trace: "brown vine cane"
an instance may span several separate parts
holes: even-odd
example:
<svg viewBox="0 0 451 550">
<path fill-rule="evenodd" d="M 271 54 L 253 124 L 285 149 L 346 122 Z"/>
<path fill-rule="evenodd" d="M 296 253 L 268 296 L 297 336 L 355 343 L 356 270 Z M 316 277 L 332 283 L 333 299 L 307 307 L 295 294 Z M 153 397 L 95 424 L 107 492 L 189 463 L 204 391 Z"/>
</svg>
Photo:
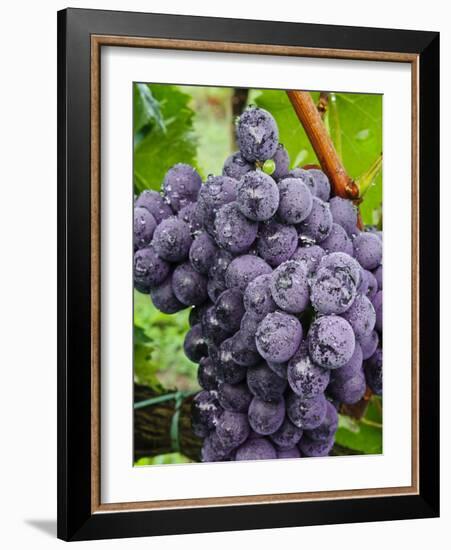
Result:
<svg viewBox="0 0 451 550">
<path fill-rule="evenodd" d="M 323 122 L 320 111 L 313 101 L 310 93 L 306 92 L 291 90 L 287 90 L 287 94 L 313 148 L 320 163 L 322 169 L 328 177 L 335 195 L 352 200 L 357 204 L 360 202 L 359 193 L 359 189 L 355 182 L 350 178 L 345 169 Z M 363 228 L 361 217 L 359 212 L 358 219 L 359 228 Z"/>
</svg>

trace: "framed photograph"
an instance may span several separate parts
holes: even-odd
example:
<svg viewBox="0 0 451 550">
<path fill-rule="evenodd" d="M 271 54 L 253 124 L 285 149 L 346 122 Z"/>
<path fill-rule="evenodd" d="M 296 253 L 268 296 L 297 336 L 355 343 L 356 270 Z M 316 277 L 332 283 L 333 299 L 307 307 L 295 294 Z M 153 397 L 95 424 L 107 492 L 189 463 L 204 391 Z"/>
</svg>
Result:
<svg viewBox="0 0 451 550">
<path fill-rule="evenodd" d="M 59 204 L 58 535 L 64 541 L 434 517 L 439 515 L 439 361 L 438 357 L 439 173 L 439 34 L 430 32 L 71 9 L 58 12 L 58 198 Z"/>
</svg>

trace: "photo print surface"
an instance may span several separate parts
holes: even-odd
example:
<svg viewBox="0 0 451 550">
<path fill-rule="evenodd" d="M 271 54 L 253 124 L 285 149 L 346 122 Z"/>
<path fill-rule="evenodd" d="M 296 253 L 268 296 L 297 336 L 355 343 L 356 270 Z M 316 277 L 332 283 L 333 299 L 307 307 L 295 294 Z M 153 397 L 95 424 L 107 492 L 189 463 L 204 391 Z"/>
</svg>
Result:
<svg viewBox="0 0 451 550">
<path fill-rule="evenodd" d="M 133 158 L 134 398 L 134 465 L 139 466 L 200 462 L 270 460 L 382 453 L 382 150 L 382 95 L 318 91 L 313 92 L 133 83 Z"/>
</svg>

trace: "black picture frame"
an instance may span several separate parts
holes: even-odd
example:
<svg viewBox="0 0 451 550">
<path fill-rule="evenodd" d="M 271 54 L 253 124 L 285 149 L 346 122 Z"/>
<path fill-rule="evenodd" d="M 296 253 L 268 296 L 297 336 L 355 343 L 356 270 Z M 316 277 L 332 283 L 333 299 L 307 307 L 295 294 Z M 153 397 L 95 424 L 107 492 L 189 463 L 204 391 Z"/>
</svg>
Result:
<svg viewBox="0 0 451 550">
<path fill-rule="evenodd" d="M 290 23 L 76 9 L 68 9 L 58 12 L 58 537 L 65 540 L 79 540 L 312 525 L 437 517 L 439 513 L 439 33 L 430 32 Z M 419 396 L 419 493 L 415 495 L 212 507 L 94 513 L 91 504 L 91 357 L 91 171 L 91 35 L 104 35 L 293 46 L 342 50 L 417 54 L 419 63 L 418 97 L 419 101 L 418 137 L 419 151 L 419 359 L 420 371 Z"/>
</svg>

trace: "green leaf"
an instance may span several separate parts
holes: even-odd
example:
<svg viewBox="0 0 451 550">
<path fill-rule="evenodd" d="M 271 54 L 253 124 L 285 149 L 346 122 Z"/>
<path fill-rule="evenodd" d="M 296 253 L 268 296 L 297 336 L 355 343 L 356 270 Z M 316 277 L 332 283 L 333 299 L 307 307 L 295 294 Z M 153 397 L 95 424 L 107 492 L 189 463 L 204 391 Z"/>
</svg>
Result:
<svg viewBox="0 0 451 550">
<path fill-rule="evenodd" d="M 382 427 L 376 423 L 370 422 L 363 419 L 359 421 L 343 415 L 339 415 L 339 426 L 337 431 L 335 440 L 340 445 L 347 448 L 359 451 L 366 454 L 382 454 Z"/>
<path fill-rule="evenodd" d="M 180 91 L 176 86 L 164 85 L 148 85 L 143 85 L 148 88 L 154 101 L 158 103 L 158 109 L 154 109 L 156 113 L 161 113 L 161 123 L 159 124 L 141 126 L 135 134 L 134 149 L 134 189 L 138 193 L 145 189 L 159 190 L 165 174 L 170 167 L 177 163 L 186 163 L 197 167 L 196 158 L 196 141 L 193 131 L 193 123 L 194 111 L 188 106 L 191 96 Z M 136 116 L 141 124 L 143 120 L 142 109 L 142 99 L 138 101 L 138 106 Z M 146 110 L 146 116 L 150 115 L 151 109 Z M 157 122 L 158 118 L 151 118 Z"/>
<path fill-rule="evenodd" d="M 140 83 L 136 83 L 134 86 L 134 133 L 140 132 L 148 125 L 154 123 L 158 126 L 161 131 L 165 132 L 166 128 L 159 102 L 154 97 L 148 85 Z"/>
</svg>

